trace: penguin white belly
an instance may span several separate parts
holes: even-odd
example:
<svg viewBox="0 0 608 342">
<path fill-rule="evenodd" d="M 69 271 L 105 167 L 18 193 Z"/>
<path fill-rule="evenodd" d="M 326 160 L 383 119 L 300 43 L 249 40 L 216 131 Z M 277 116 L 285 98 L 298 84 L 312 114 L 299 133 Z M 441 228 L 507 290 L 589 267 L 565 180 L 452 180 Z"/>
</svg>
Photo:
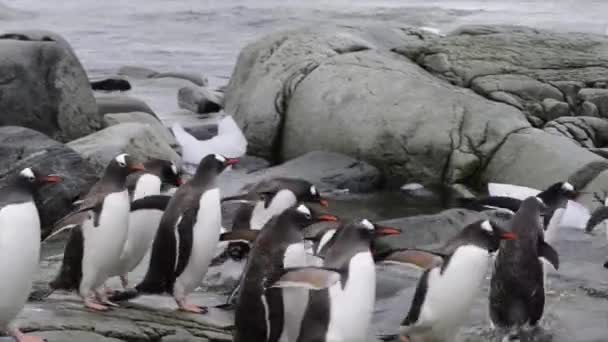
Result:
<svg viewBox="0 0 608 342">
<path fill-rule="evenodd" d="M 159 177 L 155 175 L 149 174 L 145 174 L 140 176 L 136 183 L 135 189 L 133 195 L 133 201 L 140 199 L 147 196 L 156 195 L 160 194 L 160 191 L 162 183 Z"/>
<path fill-rule="evenodd" d="M 33 201 L 24 203 L 7 205 L 0 210 L 0 273 L 3 279 L 0 283 L 0 330 L 6 327 L 18 314 L 22 309 L 30 293 L 33 279 L 38 271 L 38 266 L 40 250 L 40 222 L 37 209 Z"/>
<path fill-rule="evenodd" d="M 142 209 L 130 213 L 127 239 L 125 243 L 124 248 L 120 257 L 120 265 L 118 275 L 123 275 L 131 271 L 137 267 L 147 252 L 151 247 L 162 217 L 164 211 L 152 209 Z"/>
<path fill-rule="evenodd" d="M 369 325 L 372 317 L 375 300 L 376 283 L 375 268 L 373 258 L 370 252 L 361 252 L 352 257 L 349 263 L 349 275 L 346 281 L 346 285 L 343 290 L 341 282 L 336 283 L 329 289 L 330 311 L 330 319 L 326 336 L 326 342 L 362 342 L 367 341 Z"/>
<path fill-rule="evenodd" d="M 217 188 L 205 191 L 201 197 L 197 214 L 197 218 L 193 228 L 193 235 L 192 250 L 187 265 L 182 273 L 176 280 L 176 285 L 180 285 L 186 294 L 190 293 L 196 289 L 202 282 L 210 263 L 219 240 L 221 225 L 220 190 Z"/>
<path fill-rule="evenodd" d="M 118 273 L 120 258 L 127 238 L 130 206 L 129 196 L 127 190 L 110 194 L 105 197 L 99 220 L 99 225 L 95 228 L 93 215 L 82 224 L 83 235 L 84 239 L 84 247 L 82 269 L 83 274 L 80 288 L 83 295 L 90 290 L 94 290 L 101 286 L 106 279 L 113 275 Z"/>
<path fill-rule="evenodd" d="M 423 327 L 432 327 L 432 335 L 436 336 L 457 329 L 468 316 L 471 306 L 487 272 L 490 255 L 487 250 L 471 245 L 458 248 L 451 258 L 442 275 L 438 266 L 429 272 L 426 295 L 421 309 L 419 318 L 415 325 Z"/>
</svg>

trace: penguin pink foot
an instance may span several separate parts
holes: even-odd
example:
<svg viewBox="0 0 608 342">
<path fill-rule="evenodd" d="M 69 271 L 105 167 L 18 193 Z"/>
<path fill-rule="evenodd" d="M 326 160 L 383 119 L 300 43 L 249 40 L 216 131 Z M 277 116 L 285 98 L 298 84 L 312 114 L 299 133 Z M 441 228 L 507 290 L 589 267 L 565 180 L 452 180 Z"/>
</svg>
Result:
<svg viewBox="0 0 608 342">
<path fill-rule="evenodd" d="M 201 306 L 200 306 L 193 304 L 186 303 L 186 301 L 184 300 L 176 300 L 177 303 L 180 311 L 189 312 L 189 313 L 206 314 L 208 311 L 207 307 Z"/>
<path fill-rule="evenodd" d="M 46 340 L 40 337 L 36 336 L 26 335 L 23 333 L 18 329 L 15 329 L 11 331 L 11 335 L 18 341 L 16 342 L 46 342 Z"/>
<path fill-rule="evenodd" d="M 107 294 L 110 290 L 111 291 L 110 293 L 114 294 L 114 291 L 107 288 L 106 288 L 102 291 L 97 291 L 96 294 L 96 299 L 102 304 L 113 307 L 119 307 L 119 305 L 110 301 L 108 298 Z"/>
<path fill-rule="evenodd" d="M 84 302 L 85 307 L 90 309 L 96 311 L 104 312 L 109 310 L 110 308 L 107 306 L 101 304 L 92 299 L 88 298 L 90 299 L 85 299 Z"/>
</svg>

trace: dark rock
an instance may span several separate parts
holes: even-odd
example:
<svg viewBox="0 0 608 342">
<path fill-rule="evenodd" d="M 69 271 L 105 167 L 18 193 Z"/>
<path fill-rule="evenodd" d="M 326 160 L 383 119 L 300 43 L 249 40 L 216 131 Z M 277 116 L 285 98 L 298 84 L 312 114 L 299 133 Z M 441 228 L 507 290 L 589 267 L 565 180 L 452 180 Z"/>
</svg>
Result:
<svg viewBox="0 0 608 342">
<path fill-rule="evenodd" d="M 199 140 L 206 140 L 212 138 L 218 134 L 218 129 L 217 124 L 204 122 L 199 124 L 191 124 L 183 128 L 189 133 Z"/>
<path fill-rule="evenodd" d="M 154 116 L 144 112 L 131 112 L 127 113 L 120 113 L 104 114 L 104 128 L 111 126 L 129 122 L 136 123 L 142 123 L 150 126 L 154 132 L 164 139 L 172 146 L 176 146 L 177 144 L 173 135 L 167 127 L 166 127 Z"/>
<path fill-rule="evenodd" d="M 130 96 L 106 95 L 96 97 L 99 115 L 103 116 L 104 115 L 110 113 L 144 112 L 157 117 L 153 110 L 142 100 Z"/>
<path fill-rule="evenodd" d="M 171 148 L 169 141 L 163 139 L 162 135 L 157 134 L 153 127 L 143 123 L 128 122 L 111 126 L 88 136 L 72 141 L 67 145 L 72 148 L 92 164 L 95 168 L 98 174 L 101 174 L 109 162 L 117 155 L 121 153 L 128 153 L 137 160 L 142 162 L 148 160 L 148 158 L 156 158 L 174 161 L 180 161 L 179 155 Z"/>
<path fill-rule="evenodd" d="M 163 72 L 161 73 L 157 73 L 148 77 L 151 78 L 174 78 L 187 80 L 199 86 L 204 87 L 208 85 L 208 79 L 196 73 L 178 72 Z"/>
<path fill-rule="evenodd" d="M 0 128 L 0 175 L 0 188 L 6 176 L 10 176 L 26 167 L 35 167 L 44 172 L 60 174 L 63 178 L 63 182 L 55 185 L 43 188 L 37 201 L 43 228 L 43 236 L 45 236 L 54 223 L 60 218 L 72 210 L 72 202 L 79 194 L 88 190 L 97 179 L 95 169 L 72 149 L 36 131 L 21 127 L 5 126 Z"/>
<path fill-rule="evenodd" d="M 580 90 L 578 96 L 581 101 L 587 101 L 595 104 L 598 110 L 599 116 L 604 118 L 608 118 L 608 89 L 585 88 Z"/>
<path fill-rule="evenodd" d="M 131 89 L 131 85 L 127 80 L 118 78 L 108 78 L 103 80 L 95 81 L 91 81 L 91 87 L 93 90 L 110 91 L 126 91 Z"/>
<path fill-rule="evenodd" d="M 192 86 L 188 86 L 179 89 L 178 94 L 178 103 L 179 107 L 185 109 L 198 113 L 204 114 L 217 112 L 222 109 L 223 101 L 223 94 L 213 92 L 205 88 L 201 88 Z"/>
<path fill-rule="evenodd" d="M 65 40 L 56 34 L 44 31 L 25 31 L 3 35 L 5 39 L 0 39 L 0 94 L 0 125 L 13 125 L 31 128 L 64 142 L 92 133 L 101 127 L 101 118 L 98 114 L 93 95 L 84 69 Z"/>
<path fill-rule="evenodd" d="M 158 72 L 154 70 L 148 68 L 136 66 L 124 66 L 119 68 L 117 74 L 138 79 L 150 78 L 158 74 Z"/>
</svg>

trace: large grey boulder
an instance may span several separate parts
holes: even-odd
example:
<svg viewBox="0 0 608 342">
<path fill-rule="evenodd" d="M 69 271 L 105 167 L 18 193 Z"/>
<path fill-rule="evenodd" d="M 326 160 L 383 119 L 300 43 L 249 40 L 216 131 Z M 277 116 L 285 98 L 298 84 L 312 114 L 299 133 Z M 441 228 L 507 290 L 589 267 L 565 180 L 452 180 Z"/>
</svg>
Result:
<svg viewBox="0 0 608 342">
<path fill-rule="evenodd" d="M 589 148 L 602 147 L 608 145 L 608 120 L 595 117 L 563 117 L 556 120 L 548 122 L 544 127 L 543 130 L 549 133 L 567 137 L 577 142 L 580 146 Z"/>
<path fill-rule="evenodd" d="M 189 110 L 193 112 L 202 114 L 218 112 L 222 109 L 223 103 L 224 101 L 222 93 L 215 92 L 203 87 L 187 86 L 179 89 L 178 94 L 178 107 Z"/>
<path fill-rule="evenodd" d="M 470 87 L 483 96 L 512 105 L 523 110 L 528 114 L 547 120 L 553 119 L 557 113 L 569 115 L 563 106 L 559 112 L 542 106 L 544 100 L 551 99 L 572 105 L 574 114 L 581 112 L 583 101 L 588 100 L 597 105 L 601 104 L 600 114 L 604 113 L 608 107 L 604 107 L 605 99 L 605 91 L 590 90 L 579 90 L 586 85 L 594 87 L 608 78 L 608 36 L 577 33 L 560 33 L 524 27 L 508 26 L 465 26 L 442 38 L 426 40 L 420 45 L 404 44 L 395 51 L 415 61 L 434 74 L 454 84 L 464 87 Z M 440 68 L 435 67 L 437 59 L 443 61 Z"/>
<path fill-rule="evenodd" d="M 25 167 L 35 167 L 42 172 L 58 174 L 64 179 L 61 183 L 45 187 L 41 191 L 37 202 L 40 213 L 44 237 L 56 221 L 72 210 L 72 202 L 79 194 L 88 190 L 97 179 L 95 169 L 77 153 L 72 149 L 63 144 L 56 141 L 41 133 L 28 128 L 12 126 L 2 126 L 0 132 L 0 187 L 6 184 L 7 177 L 11 177 Z"/>
<path fill-rule="evenodd" d="M 151 158 L 156 158 L 174 161 L 179 161 L 180 157 L 171 147 L 169 142 L 156 132 L 152 126 L 142 123 L 128 122 L 108 127 L 95 133 L 68 143 L 68 146 L 72 148 L 81 155 L 93 165 L 99 174 L 101 174 L 109 162 L 117 155 L 121 153 L 127 153 L 134 157 L 136 160 L 145 161 Z"/>
<path fill-rule="evenodd" d="M 360 158 L 380 168 L 387 176 L 428 183 L 461 181 L 476 176 L 508 134 L 530 126 L 522 112 L 511 106 L 488 100 L 470 90 L 453 86 L 435 77 L 407 58 L 389 51 L 396 44 L 422 44 L 426 36 L 422 33 L 392 28 L 359 28 L 337 26 L 329 28 L 313 28 L 285 32 L 269 36 L 247 47 L 242 51 L 226 93 L 226 111 L 232 114 L 248 138 L 250 153 L 277 160 L 288 160 L 314 150 L 329 150 Z"/>
<path fill-rule="evenodd" d="M 168 128 L 166 127 L 154 116 L 144 112 L 131 112 L 127 113 L 117 113 L 105 114 L 103 118 L 104 128 L 129 122 L 142 123 L 150 126 L 153 131 L 164 139 L 172 146 L 176 146 L 177 144 L 175 138 Z"/>
<path fill-rule="evenodd" d="M 3 95 L 0 99 L 0 125 L 13 125 L 31 128 L 64 142 L 92 133 L 101 127 L 101 122 L 87 76 L 82 66 L 65 40 L 56 34 L 44 31 L 24 31 L 5 34 L 0 37 L 0 91 Z"/>
</svg>

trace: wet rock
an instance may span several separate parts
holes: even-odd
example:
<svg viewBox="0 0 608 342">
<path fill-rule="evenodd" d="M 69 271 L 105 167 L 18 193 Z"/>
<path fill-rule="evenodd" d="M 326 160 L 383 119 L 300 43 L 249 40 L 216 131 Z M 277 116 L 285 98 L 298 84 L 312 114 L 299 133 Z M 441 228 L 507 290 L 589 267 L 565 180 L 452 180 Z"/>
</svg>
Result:
<svg viewBox="0 0 608 342">
<path fill-rule="evenodd" d="M 217 135 L 218 131 L 217 124 L 207 123 L 206 121 L 202 123 L 194 123 L 184 127 L 185 130 L 199 140 L 206 140 L 211 138 Z"/>
<path fill-rule="evenodd" d="M 174 78 L 187 80 L 199 86 L 203 87 L 208 85 L 208 79 L 197 73 L 179 72 L 162 72 L 158 73 L 149 76 L 149 78 Z"/>
<path fill-rule="evenodd" d="M 148 68 L 137 66 L 121 66 L 118 71 L 118 75 L 122 75 L 138 79 L 145 78 L 149 78 L 159 73 L 156 71 Z"/>
<path fill-rule="evenodd" d="M 45 331 L 34 334 L 45 339 L 49 342 L 91 342 L 121 342 L 122 340 L 117 339 L 100 335 L 93 332 L 80 331 L 60 330 L 55 331 Z"/>
<path fill-rule="evenodd" d="M 120 113 L 104 114 L 104 128 L 111 126 L 129 122 L 142 123 L 150 126 L 154 132 L 165 140 L 172 146 L 176 146 L 177 144 L 173 135 L 156 117 L 144 112 L 131 112 L 127 113 Z"/>
<path fill-rule="evenodd" d="M 110 113 L 144 112 L 152 115 L 156 117 L 156 115 L 150 107 L 142 100 L 129 96 L 107 95 L 97 96 L 96 97 L 99 115 L 103 116 L 104 115 Z"/>
<path fill-rule="evenodd" d="M 483 182 L 496 182 L 523 185 L 539 189 L 545 188 L 556 182 L 565 180 L 582 166 L 595 161 L 601 161 L 602 158 L 582 148 L 570 139 L 560 135 L 550 134 L 540 130 L 531 128 L 509 135 L 490 161 L 484 171 Z"/>
<path fill-rule="evenodd" d="M 157 158 L 176 161 L 180 159 L 178 154 L 171 148 L 170 143 L 160 135 L 158 135 L 152 126 L 142 123 L 128 122 L 112 126 L 90 135 L 71 142 L 67 145 L 72 148 L 92 164 L 100 175 L 109 162 L 117 155 L 121 153 L 128 153 L 137 160 L 144 161 L 150 158 Z"/>
<path fill-rule="evenodd" d="M 91 87 L 93 90 L 110 91 L 126 91 L 131 89 L 131 85 L 127 80 L 120 78 L 107 78 L 105 79 L 91 82 Z"/>
<path fill-rule="evenodd" d="M 161 342 L 207 342 L 210 341 L 206 338 L 204 338 L 196 337 L 186 332 L 183 331 L 176 334 L 164 337 L 161 340 Z"/>
<path fill-rule="evenodd" d="M 224 173 L 221 178 L 222 196 L 229 196 L 246 190 L 260 181 L 268 178 L 281 177 L 301 178 L 309 181 L 317 186 L 321 192 L 337 189 L 348 189 L 354 192 L 365 192 L 378 189 L 382 177 L 376 168 L 362 161 L 340 154 L 321 151 L 314 151 L 279 165 L 252 173 L 245 170 Z"/>
<path fill-rule="evenodd" d="M 544 120 L 552 120 L 556 119 L 560 117 L 571 116 L 570 107 L 568 103 L 549 98 L 547 98 L 542 101 L 542 106 L 544 110 Z"/>
<path fill-rule="evenodd" d="M 204 114 L 217 112 L 222 109 L 223 101 L 223 96 L 221 93 L 213 92 L 206 88 L 200 87 L 188 86 L 179 89 L 178 94 L 178 103 L 179 107 L 185 109 L 198 113 Z"/>
<path fill-rule="evenodd" d="M 101 116 L 98 115 L 92 91 L 88 85 L 88 79 L 82 66 L 65 40 L 56 34 L 44 31 L 24 31 L 6 34 L 0 40 L 0 90 L 2 94 L 0 101 L 0 125 L 13 125 L 31 128 L 62 142 L 68 141 L 96 131 L 101 127 Z"/>
<path fill-rule="evenodd" d="M 547 132 L 553 134 L 565 136 L 575 141 L 581 146 L 589 148 L 605 146 L 608 142 L 608 121 L 604 119 L 595 117 L 564 117 L 547 123 L 543 129 Z"/>
<path fill-rule="evenodd" d="M 46 236 L 53 223 L 72 210 L 72 202 L 80 193 L 88 190 L 97 179 L 95 169 L 77 153 L 69 147 L 50 138 L 41 133 L 27 128 L 11 126 L 0 127 L 0 174 L 0 188 L 4 185 L 7 177 L 12 176 L 25 167 L 35 167 L 44 172 L 60 174 L 63 178 L 63 182 L 43 188 L 37 201 L 43 228 L 42 236 Z"/>
<path fill-rule="evenodd" d="M 585 88 L 580 90 L 578 96 L 581 101 L 587 101 L 592 103 L 596 106 L 598 110 L 599 116 L 606 118 L 608 118 L 608 89 Z"/>
</svg>

